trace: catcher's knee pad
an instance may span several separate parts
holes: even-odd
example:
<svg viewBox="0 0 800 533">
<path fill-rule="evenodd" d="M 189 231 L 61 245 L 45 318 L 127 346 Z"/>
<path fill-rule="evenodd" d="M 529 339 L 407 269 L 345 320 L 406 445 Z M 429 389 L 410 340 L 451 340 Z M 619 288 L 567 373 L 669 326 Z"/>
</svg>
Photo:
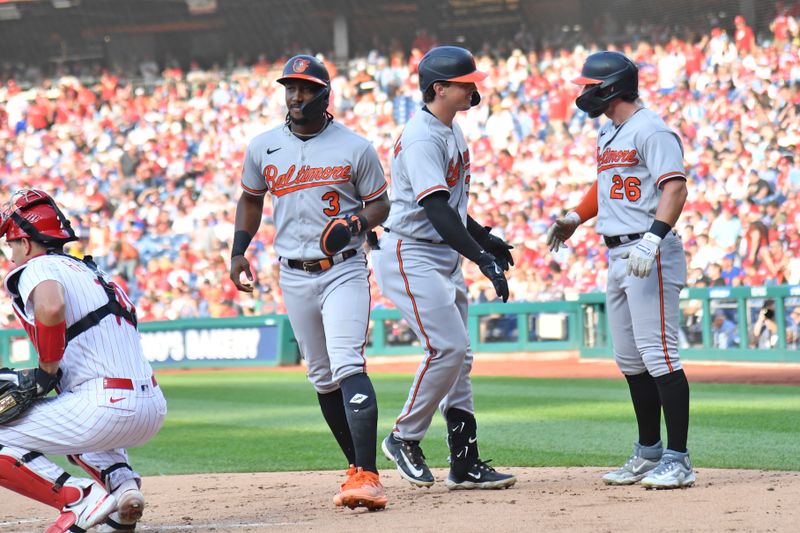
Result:
<svg viewBox="0 0 800 533">
<path fill-rule="evenodd" d="M 95 454 L 76 454 L 67 456 L 68 460 L 73 464 L 79 466 L 105 487 L 109 492 L 113 492 L 124 483 L 130 480 L 135 480 L 137 487 L 141 487 L 141 480 L 139 475 L 132 468 L 128 463 L 122 462 L 118 462 L 110 464 L 106 461 L 97 460 L 92 456 Z"/>
<path fill-rule="evenodd" d="M 374 388 L 368 376 L 363 373 L 359 373 L 346 377 L 341 383 L 341 388 L 344 404 L 347 409 L 351 411 L 360 411 L 365 410 L 376 404 Z"/>
</svg>

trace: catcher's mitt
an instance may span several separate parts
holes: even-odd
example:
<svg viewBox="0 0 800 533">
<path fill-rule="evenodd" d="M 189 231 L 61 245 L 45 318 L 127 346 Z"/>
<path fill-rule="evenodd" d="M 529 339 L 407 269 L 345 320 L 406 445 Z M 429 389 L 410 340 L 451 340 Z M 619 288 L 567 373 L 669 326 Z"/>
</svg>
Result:
<svg viewBox="0 0 800 533">
<path fill-rule="evenodd" d="M 57 384 L 61 374 L 60 370 L 57 376 L 52 376 L 39 369 L 26 369 L 18 371 L 7 368 L 0 368 L 0 425 L 4 425 L 17 419 L 36 401 L 51 391 Z"/>
</svg>

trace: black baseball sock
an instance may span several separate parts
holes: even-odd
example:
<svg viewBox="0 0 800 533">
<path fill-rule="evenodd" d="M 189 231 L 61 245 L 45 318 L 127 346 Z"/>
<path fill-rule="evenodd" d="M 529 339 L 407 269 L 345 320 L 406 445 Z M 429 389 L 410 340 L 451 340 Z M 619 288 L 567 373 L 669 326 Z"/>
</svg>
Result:
<svg viewBox="0 0 800 533">
<path fill-rule="evenodd" d="M 457 408 L 449 408 L 446 413 L 446 419 L 448 434 L 448 443 L 450 451 L 450 469 L 456 477 L 463 477 L 474 464 L 479 457 L 479 452 L 477 442 L 477 423 L 473 414 Z"/>
<path fill-rule="evenodd" d="M 654 379 L 647 371 L 641 374 L 625 376 L 629 386 L 632 401 L 637 421 L 639 434 L 639 444 L 643 446 L 652 446 L 660 441 L 661 401 L 658 388 Z"/>
<path fill-rule="evenodd" d="M 355 451 L 348 422 L 345 411 L 341 389 L 325 394 L 317 393 L 319 402 L 324 418 L 340 447 L 347 459 L 349 464 L 355 464 Z"/>
<path fill-rule="evenodd" d="M 683 370 L 681 369 L 655 378 L 664 412 L 664 416 L 667 430 L 668 442 L 668 449 L 683 453 L 687 451 L 687 440 L 689 421 L 690 391 L 688 381 Z"/>
<path fill-rule="evenodd" d="M 378 409 L 374 390 L 371 381 L 365 373 L 360 373 L 345 378 L 341 383 L 341 388 L 347 420 L 355 452 L 355 465 L 369 471 L 377 473 L 376 456 Z"/>
</svg>

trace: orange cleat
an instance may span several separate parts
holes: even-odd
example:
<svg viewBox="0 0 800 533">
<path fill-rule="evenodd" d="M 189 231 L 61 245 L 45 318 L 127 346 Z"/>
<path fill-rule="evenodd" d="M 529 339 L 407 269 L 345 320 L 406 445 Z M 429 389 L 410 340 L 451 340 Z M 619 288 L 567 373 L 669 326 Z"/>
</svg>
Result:
<svg viewBox="0 0 800 533">
<path fill-rule="evenodd" d="M 387 500 L 384 488 L 382 485 L 378 474 L 368 471 L 364 471 L 362 467 L 354 468 L 354 472 L 342 486 L 340 493 L 337 495 L 341 505 L 354 509 L 358 507 L 364 507 L 371 511 L 381 510 L 385 508 L 387 504 Z M 337 498 L 333 499 L 336 503 Z"/>
<path fill-rule="evenodd" d="M 341 486 L 340 492 L 333 496 L 333 502 L 335 506 L 340 507 L 343 505 L 342 500 L 342 494 L 352 481 L 352 479 L 356 473 L 356 468 L 354 465 L 350 465 L 348 470 L 346 472 L 347 479 Z"/>
</svg>

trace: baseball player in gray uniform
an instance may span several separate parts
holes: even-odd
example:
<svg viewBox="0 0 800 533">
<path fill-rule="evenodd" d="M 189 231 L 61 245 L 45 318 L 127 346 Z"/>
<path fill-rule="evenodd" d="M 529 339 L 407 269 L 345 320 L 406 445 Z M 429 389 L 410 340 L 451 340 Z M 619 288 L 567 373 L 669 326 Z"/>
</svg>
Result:
<svg viewBox="0 0 800 533">
<path fill-rule="evenodd" d="M 79 259 L 63 254 L 63 244 L 77 239 L 69 223 L 51 197 L 38 189 L 17 192 L 3 213 L 0 233 L 10 245 L 12 261 L 18 266 L 5 277 L 5 287 L 12 299 L 15 312 L 38 352 L 38 368 L 19 371 L 0 369 L 0 380 L 32 385 L 40 398 L 16 419 L 0 427 L 0 485 L 62 511 L 48 532 L 83 531 L 98 524 L 100 532 L 133 530 L 142 514 L 145 499 L 140 491 L 141 478 L 128 463 L 126 448 L 148 442 L 159 430 L 166 414 L 166 402 L 144 355 L 136 325 L 136 310 L 123 290 L 98 270 L 90 258 Z M 61 454 L 88 472 L 94 479 L 72 477 L 42 454 Z M 54 386 L 58 391 L 57 396 L 43 398 Z"/>
<path fill-rule="evenodd" d="M 251 292 L 252 285 L 239 279 L 243 272 L 251 283 L 254 279 L 244 252 L 260 226 L 265 193 L 271 193 L 276 231 L 274 246 L 280 257 L 280 284 L 290 320 L 325 419 L 349 463 L 346 480 L 333 501 L 336 506 L 365 507 L 372 510 L 385 508 L 387 501 L 376 465 L 378 407 L 373 387 L 366 371 L 365 348 L 370 310 L 369 272 L 363 247 L 366 231 L 384 221 L 389 211 L 387 184 L 378 156 L 371 143 L 335 122 L 327 110 L 331 85 L 326 66 L 313 56 L 299 55 L 289 59 L 278 82 L 284 85 L 288 110 L 286 123 L 253 138 L 246 152 L 242 175 L 243 191 L 237 207 L 230 277 L 240 291 Z"/>
<path fill-rule="evenodd" d="M 470 178 L 469 150 L 459 126 L 453 121 L 456 113 L 477 105 L 481 99 L 474 83 L 487 77 L 478 71 L 471 53 L 463 48 L 444 46 L 429 50 L 419 65 L 420 86 L 426 106 L 412 117 L 395 146 L 392 164 L 391 210 L 378 249 L 372 254 L 377 280 L 382 292 L 393 301 L 424 346 L 425 356 L 417 371 L 405 405 L 391 432 L 381 444 L 387 458 L 394 461 L 401 476 L 417 487 L 430 487 L 434 481 L 419 444 L 426 432 L 438 405 L 447 422 L 451 466 L 446 485 L 449 489 L 506 488 L 517 482 L 515 476 L 498 472 L 479 457 L 470 373 L 473 356 L 470 346 L 467 322 L 467 293 L 461 269 L 461 255 L 474 261 L 493 284 L 498 297 L 508 300 L 508 288 L 504 273 L 513 262 L 507 243 L 493 236 L 467 215 L 468 190 Z"/>
<path fill-rule="evenodd" d="M 681 140 L 657 115 L 641 106 L 638 97 L 638 69 L 630 59 L 618 52 L 599 52 L 589 56 L 574 83 L 585 86 L 575 103 L 593 119 L 604 113 L 610 120 L 599 129 L 597 153 L 597 180 L 577 208 L 555 222 L 548 230 L 548 244 L 553 252 L 558 250 L 580 224 L 597 215 L 596 230 L 602 235 L 609 250 L 607 309 L 616 362 L 627 380 L 638 424 L 639 438 L 632 455 L 622 467 L 602 477 L 607 484 L 626 485 L 638 482 L 649 488 L 676 488 L 693 485 L 695 477 L 686 445 L 689 419 L 689 386 L 678 355 L 679 294 L 686 282 L 687 270 L 682 242 L 672 228 L 680 216 L 687 194 Z M 660 435 L 660 416 L 663 408 L 669 444 L 664 452 Z"/>
</svg>

